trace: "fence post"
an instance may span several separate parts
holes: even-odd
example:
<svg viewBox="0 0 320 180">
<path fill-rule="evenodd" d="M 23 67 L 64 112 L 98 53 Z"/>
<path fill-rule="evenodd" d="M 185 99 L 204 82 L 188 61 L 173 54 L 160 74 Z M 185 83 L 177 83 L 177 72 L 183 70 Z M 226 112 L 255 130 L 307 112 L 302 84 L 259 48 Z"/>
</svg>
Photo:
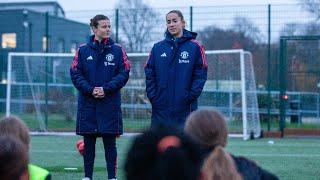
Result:
<svg viewBox="0 0 320 180">
<path fill-rule="evenodd" d="M 46 57 L 45 62 L 45 130 L 47 130 L 48 120 L 48 96 L 49 98 L 48 93 L 48 57 Z M 50 52 L 49 51 L 49 12 L 46 12 L 45 17 L 46 15 L 46 53 Z"/>
<path fill-rule="evenodd" d="M 281 137 L 285 136 L 284 135 L 285 122 L 286 114 L 286 101 L 288 98 L 288 97 L 285 91 L 286 91 L 286 51 L 285 53 L 286 47 L 286 39 L 281 37 L 280 38 L 280 52 L 279 58 L 280 62 L 279 75 L 280 96 L 279 98 L 280 100 L 280 118 L 279 125 L 281 133 Z"/>
<path fill-rule="evenodd" d="M 190 6 L 190 31 L 194 30 L 193 29 L 193 8 L 194 7 Z"/>
<path fill-rule="evenodd" d="M 269 3 L 268 8 L 268 47 L 267 51 L 268 61 L 267 69 L 268 75 L 267 90 L 268 88 L 268 100 L 267 106 L 268 116 L 267 114 L 268 131 L 270 131 L 270 126 L 271 112 L 271 102 L 272 104 L 271 95 L 271 6 Z"/>
<path fill-rule="evenodd" d="M 119 38 L 119 9 L 116 9 L 115 15 L 116 17 L 115 16 L 116 21 L 115 24 L 116 22 L 115 27 L 116 25 L 116 31 L 115 33 L 116 35 L 115 34 L 116 38 L 115 36 L 116 40 L 115 38 L 117 44 L 119 41 L 118 36 Z"/>
</svg>

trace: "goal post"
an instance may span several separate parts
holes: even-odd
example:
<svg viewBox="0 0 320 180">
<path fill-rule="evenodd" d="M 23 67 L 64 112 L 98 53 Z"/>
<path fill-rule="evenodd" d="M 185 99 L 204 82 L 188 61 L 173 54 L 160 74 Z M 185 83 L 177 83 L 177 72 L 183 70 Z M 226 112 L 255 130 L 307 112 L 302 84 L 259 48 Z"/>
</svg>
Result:
<svg viewBox="0 0 320 180">
<path fill-rule="evenodd" d="M 75 54 L 67 53 L 26 53 L 10 52 L 8 56 L 6 110 L 6 115 L 14 114 L 22 117 L 26 117 L 38 121 L 38 127 L 35 129 L 46 130 L 45 119 L 49 117 L 49 129 L 55 129 L 50 125 L 54 121 L 61 121 L 61 119 L 66 119 L 74 122 L 76 116 L 77 92 L 70 79 L 69 70 L 72 59 Z M 223 113 L 228 121 L 229 132 L 236 133 L 247 140 L 253 132 L 255 137 L 259 137 L 261 129 L 260 124 L 257 97 L 251 53 L 243 50 L 215 50 L 213 51 L 206 51 L 208 67 L 208 78 L 203 91 L 199 99 L 199 109 L 204 108 L 215 109 Z M 125 132 L 136 132 L 150 126 L 151 106 L 145 94 L 145 84 L 144 65 L 149 55 L 148 53 L 128 53 L 128 56 L 132 63 L 130 78 L 126 86 L 122 90 L 122 108 Z"/>
<path fill-rule="evenodd" d="M 9 52 L 8 55 L 7 75 L 7 79 L 6 84 L 7 82 L 6 95 L 6 116 L 8 116 L 11 114 L 10 112 L 11 88 L 11 87 L 14 82 L 12 80 L 12 58 L 15 57 L 66 57 L 70 58 L 74 56 L 74 54 L 68 53 L 33 53 L 15 52 Z"/>
<path fill-rule="evenodd" d="M 235 49 L 233 50 L 224 50 L 206 51 L 208 67 L 208 79 L 204 88 L 204 90 L 199 100 L 199 104 L 200 108 L 216 109 L 226 115 L 229 132 L 234 133 L 242 133 L 243 139 L 249 139 L 252 134 L 256 138 L 260 137 L 261 130 L 257 95 L 254 71 L 252 60 L 252 56 L 250 52 L 239 49 Z"/>
</svg>

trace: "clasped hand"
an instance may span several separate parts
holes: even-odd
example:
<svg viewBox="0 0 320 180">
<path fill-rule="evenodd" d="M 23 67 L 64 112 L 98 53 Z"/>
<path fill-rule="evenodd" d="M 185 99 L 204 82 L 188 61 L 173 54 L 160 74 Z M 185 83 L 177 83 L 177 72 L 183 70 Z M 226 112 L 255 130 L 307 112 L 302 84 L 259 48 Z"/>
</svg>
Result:
<svg viewBox="0 0 320 180">
<path fill-rule="evenodd" d="M 95 87 L 92 93 L 92 95 L 96 98 L 104 98 L 105 96 L 105 95 L 104 91 L 102 87 Z"/>
</svg>

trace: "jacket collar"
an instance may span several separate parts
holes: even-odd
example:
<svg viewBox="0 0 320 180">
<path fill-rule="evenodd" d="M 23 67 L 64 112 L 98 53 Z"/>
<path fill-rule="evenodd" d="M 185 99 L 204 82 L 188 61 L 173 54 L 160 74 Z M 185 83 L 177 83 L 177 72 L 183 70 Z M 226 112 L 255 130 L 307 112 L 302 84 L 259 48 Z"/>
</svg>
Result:
<svg viewBox="0 0 320 180">
<path fill-rule="evenodd" d="M 100 42 L 102 43 L 99 43 L 96 39 L 95 41 L 95 36 L 93 35 L 89 37 L 88 41 L 88 45 L 94 49 L 97 49 L 102 46 L 102 48 L 107 49 L 105 48 L 110 48 L 112 44 L 113 46 L 114 42 L 111 38 L 107 38 Z"/>
<path fill-rule="evenodd" d="M 171 43 L 175 43 L 180 44 L 184 42 L 192 39 L 196 39 L 197 35 L 197 33 L 189 31 L 185 29 L 183 29 L 183 33 L 182 37 L 175 39 L 168 31 L 168 29 L 165 33 L 165 40 Z"/>
</svg>

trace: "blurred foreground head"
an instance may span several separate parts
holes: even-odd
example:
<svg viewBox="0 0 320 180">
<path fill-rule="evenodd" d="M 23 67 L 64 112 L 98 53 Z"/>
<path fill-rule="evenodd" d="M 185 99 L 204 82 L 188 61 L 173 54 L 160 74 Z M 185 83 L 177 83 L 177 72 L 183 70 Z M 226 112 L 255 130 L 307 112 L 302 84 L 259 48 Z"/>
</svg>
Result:
<svg viewBox="0 0 320 180">
<path fill-rule="evenodd" d="M 29 130 L 28 128 L 22 120 L 17 117 L 13 116 L 8 116 L 10 117 L 4 117 L 1 119 L 0 120 L 0 135 L 4 135 L 13 136 L 21 141 L 29 148 L 30 141 Z"/>
<path fill-rule="evenodd" d="M 26 174 L 28 167 L 28 148 L 18 139 L 12 136 L 2 135 L 0 135 L 0 179 L 3 180 L 20 180 L 23 175 Z"/>
<path fill-rule="evenodd" d="M 191 138 L 202 146 L 207 148 L 211 148 L 216 146 L 220 146 L 225 147 L 227 143 L 228 132 L 227 127 L 224 116 L 217 111 L 213 110 L 198 110 L 193 112 L 187 117 L 186 124 L 184 129 L 186 134 L 188 134 Z"/>
<path fill-rule="evenodd" d="M 201 159 L 201 155 L 198 146 L 176 129 L 162 126 L 163 127 L 156 127 L 143 133 L 142 135 L 137 136 L 128 152 L 125 164 L 125 172 L 127 180 L 164 180 L 162 179 L 171 180 L 193 180 L 198 179 L 200 175 Z"/>
</svg>

